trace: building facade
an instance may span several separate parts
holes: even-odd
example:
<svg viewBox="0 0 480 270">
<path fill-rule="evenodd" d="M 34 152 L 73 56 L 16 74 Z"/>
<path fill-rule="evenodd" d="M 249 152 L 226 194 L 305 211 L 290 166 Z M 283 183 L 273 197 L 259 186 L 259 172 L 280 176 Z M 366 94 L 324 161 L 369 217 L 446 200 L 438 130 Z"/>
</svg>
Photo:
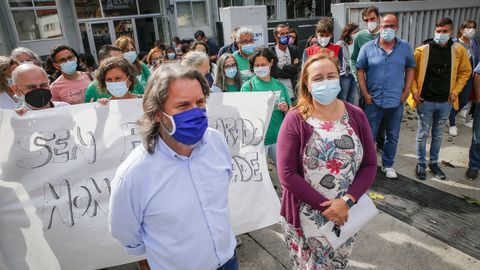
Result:
<svg viewBox="0 0 480 270">
<path fill-rule="evenodd" d="M 67 44 L 79 52 L 88 52 L 96 57 L 99 48 L 105 44 L 111 44 L 119 36 L 128 35 L 136 41 L 138 51 L 148 51 L 157 40 L 169 45 L 173 36 L 178 36 L 182 38 L 192 38 L 195 31 L 201 29 L 210 37 L 220 36 L 221 28 L 216 24 L 219 20 L 219 8 L 231 6 L 258 5 L 266 5 L 270 31 L 272 26 L 281 22 L 287 22 L 297 27 L 301 32 L 310 33 L 319 17 L 331 15 L 330 4 L 349 1 L 327 0 L 179 0 L 0 0 L 0 55 L 7 55 L 15 48 L 20 46 L 30 48 L 42 56 L 48 55 L 52 47 L 59 44 Z"/>
</svg>

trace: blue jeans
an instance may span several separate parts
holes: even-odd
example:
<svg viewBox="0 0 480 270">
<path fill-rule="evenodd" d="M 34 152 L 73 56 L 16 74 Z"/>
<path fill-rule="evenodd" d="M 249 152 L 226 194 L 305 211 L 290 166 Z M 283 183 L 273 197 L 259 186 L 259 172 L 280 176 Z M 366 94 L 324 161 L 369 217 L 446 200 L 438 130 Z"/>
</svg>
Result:
<svg viewBox="0 0 480 270">
<path fill-rule="evenodd" d="M 459 110 L 461 110 L 468 102 L 472 88 L 473 88 L 473 78 L 470 78 L 467 82 L 463 90 L 459 95 L 458 97 L 459 101 Z M 456 116 L 459 111 L 457 111 L 453 108 L 452 108 L 450 113 L 449 120 L 449 127 L 456 126 Z"/>
<path fill-rule="evenodd" d="M 224 264 L 218 268 L 216 269 L 219 270 L 237 270 L 239 269 L 237 256 L 235 250 L 234 255 L 229 261 L 228 261 Z"/>
<path fill-rule="evenodd" d="M 382 166 L 388 168 L 393 166 L 394 160 L 397 148 L 398 141 L 402 118 L 403 117 L 404 105 L 402 104 L 397 107 L 391 108 L 384 108 L 380 107 L 375 104 L 365 105 L 364 111 L 369 121 L 372 132 L 373 138 L 376 138 L 378 131 L 383 119 L 385 119 L 384 124 L 386 136 L 382 156 Z"/>
<path fill-rule="evenodd" d="M 473 133 L 472 142 L 469 153 L 469 168 L 473 169 L 480 170 L 480 103 L 477 102 L 475 105 L 475 108 L 473 116 L 474 117 L 473 128 Z"/>
<path fill-rule="evenodd" d="M 354 104 L 355 99 L 357 92 L 357 83 L 355 80 L 354 76 L 351 74 L 347 76 L 341 76 L 340 78 L 340 82 L 341 90 L 337 97 L 342 100 L 344 100 L 351 104 Z"/>
<path fill-rule="evenodd" d="M 428 135 L 431 129 L 432 137 L 430 148 L 430 162 L 434 163 L 438 161 L 443 134 L 443 129 L 449 116 L 452 107 L 449 102 L 435 102 L 425 101 L 417 106 L 418 122 L 416 141 L 416 151 L 418 163 L 426 164 L 426 144 Z"/>
</svg>

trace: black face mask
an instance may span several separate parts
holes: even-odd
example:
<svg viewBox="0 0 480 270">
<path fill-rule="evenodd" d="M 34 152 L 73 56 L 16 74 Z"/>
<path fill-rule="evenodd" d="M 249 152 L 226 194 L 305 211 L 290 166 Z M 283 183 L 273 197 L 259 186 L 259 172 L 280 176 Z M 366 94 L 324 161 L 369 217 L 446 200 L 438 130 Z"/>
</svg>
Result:
<svg viewBox="0 0 480 270">
<path fill-rule="evenodd" d="M 52 95 L 49 89 L 38 88 L 33 90 L 29 92 L 25 95 L 25 102 L 30 105 L 36 108 L 41 108 L 45 106 L 51 101 Z"/>
</svg>

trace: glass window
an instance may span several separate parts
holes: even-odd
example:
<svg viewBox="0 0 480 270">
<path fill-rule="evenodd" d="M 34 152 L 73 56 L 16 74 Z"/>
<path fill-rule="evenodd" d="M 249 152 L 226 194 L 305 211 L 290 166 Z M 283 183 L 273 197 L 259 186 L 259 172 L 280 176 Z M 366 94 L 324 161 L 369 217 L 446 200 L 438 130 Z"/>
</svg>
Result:
<svg viewBox="0 0 480 270">
<path fill-rule="evenodd" d="M 74 2 L 77 15 L 78 19 L 91 18 L 101 18 L 102 16 L 99 0 L 75 0 Z"/>
<path fill-rule="evenodd" d="M 85 52 L 93 54 L 92 53 L 92 51 L 91 51 L 89 42 L 88 38 L 88 34 L 87 27 L 85 23 L 80 23 L 79 25 L 82 41 L 82 42 Z"/>
<path fill-rule="evenodd" d="M 35 6 L 55 6 L 56 4 L 54 0 L 53 1 L 51 0 L 35 0 L 33 1 Z"/>
<path fill-rule="evenodd" d="M 136 19 L 135 22 L 137 32 L 138 42 L 138 47 L 139 51 L 144 51 L 148 52 L 151 48 L 153 48 L 156 40 L 155 36 L 155 32 L 154 19 L 150 17 L 151 18 L 146 18 Z"/>
<path fill-rule="evenodd" d="M 193 12 L 193 16 L 195 24 L 196 25 L 207 25 L 208 23 L 206 7 L 206 2 L 202 2 L 204 1 L 200 2 L 192 2 Z"/>
<path fill-rule="evenodd" d="M 191 6 L 190 7 L 191 2 L 178 2 L 176 3 L 177 9 L 177 22 L 178 26 L 193 26 L 193 19 L 192 15 Z"/>
<path fill-rule="evenodd" d="M 314 1 L 308 2 L 295 2 L 291 1 L 293 2 L 288 2 L 291 4 L 287 4 L 287 19 L 304 18 L 308 18 L 314 16 L 313 14 L 316 4 Z M 316 0 L 320 3 L 322 1 Z"/>
<path fill-rule="evenodd" d="M 219 0 L 219 7 L 223 7 L 236 6 L 243 6 L 244 4 L 244 0 Z M 255 0 L 257 1 L 259 0 Z"/>
<path fill-rule="evenodd" d="M 169 44 L 171 43 L 170 38 L 169 29 L 168 18 L 164 17 L 160 18 L 155 18 L 157 25 L 159 36 L 159 41 L 164 43 L 165 44 Z"/>
<path fill-rule="evenodd" d="M 37 17 L 37 21 L 38 27 L 40 31 L 40 35 L 41 39 L 56 38 L 62 36 L 62 32 L 59 18 L 56 8 L 51 10 L 36 10 Z"/>
<path fill-rule="evenodd" d="M 119 16 L 132 15 L 138 15 L 137 4 L 138 3 L 134 0 L 114 0 L 116 1 L 108 0 L 102 0 L 102 6 L 104 14 L 107 17 Z"/>
<path fill-rule="evenodd" d="M 117 39 L 121 36 L 127 36 L 134 40 L 135 40 L 134 31 L 132 20 L 128 19 L 130 20 L 119 20 L 113 21 L 114 25 L 115 33 L 115 38 Z"/>
<path fill-rule="evenodd" d="M 33 5 L 32 0 L 8 0 L 10 7 L 32 7 Z"/>
<path fill-rule="evenodd" d="M 62 31 L 58 14 L 56 9 L 49 10 L 40 10 L 36 11 L 32 10 L 24 11 L 12 11 L 17 31 L 20 41 L 54 38 L 61 37 L 62 35 Z"/>
<path fill-rule="evenodd" d="M 156 0 L 138 0 L 138 2 L 140 14 L 144 14 L 159 13 L 161 12 L 160 3 L 160 1 Z"/>
<path fill-rule="evenodd" d="M 268 20 L 272 20 L 276 19 L 276 0 L 255 0 L 255 5 L 265 5 L 267 9 L 267 16 Z"/>
</svg>

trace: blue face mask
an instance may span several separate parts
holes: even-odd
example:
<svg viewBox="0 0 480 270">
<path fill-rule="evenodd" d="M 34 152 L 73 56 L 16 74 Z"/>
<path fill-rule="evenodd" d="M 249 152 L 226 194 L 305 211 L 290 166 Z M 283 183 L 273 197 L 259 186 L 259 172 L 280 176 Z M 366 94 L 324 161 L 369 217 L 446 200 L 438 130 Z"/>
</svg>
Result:
<svg viewBox="0 0 480 270">
<path fill-rule="evenodd" d="M 290 37 L 288 36 L 281 36 L 279 39 L 279 44 L 283 45 L 287 45 L 289 42 Z"/>
<path fill-rule="evenodd" d="M 190 110 L 185 111 L 172 116 L 164 113 L 170 120 L 172 124 L 172 131 L 170 132 L 167 131 L 169 135 L 179 142 L 185 145 L 194 145 L 200 141 L 203 137 L 205 132 L 208 127 L 208 120 L 206 114 L 206 109 L 202 108 L 195 108 Z"/>
<path fill-rule="evenodd" d="M 450 35 L 448 34 L 443 34 L 435 33 L 434 38 L 434 40 L 437 44 L 442 45 L 446 44 L 450 38 Z"/>
<path fill-rule="evenodd" d="M 255 44 L 247 44 L 242 46 L 242 50 L 245 54 L 249 55 L 253 53 L 256 48 Z"/>
<path fill-rule="evenodd" d="M 326 80 L 318 82 L 313 82 L 311 85 L 311 93 L 314 99 L 319 103 L 323 105 L 328 105 L 332 103 L 337 97 L 337 96 L 341 89 L 339 79 L 334 79 L 332 80 Z"/>
<path fill-rule="evenodd" d="M 108 91 L 113 96 L 118 98 L 122 97 L 126 95 L 128 91 L 127 82 L 125 81 L 121 81 L 119 82 L 106 82 L 106 87 Z"/>
<path fill-rule="evenodd" d="M 69 75 L 71 75 L 75 73 L 77 68 L 77 61 L 75 60 L 73 61 L 67 61 L 67 62 L 60 65 L 62 73 Z"/>
<path fill-rule="evenodd" d="M 380 34 L 381 38 L 385 41 L 388 42 L 392 41 L 395 37 L 395 30 L 391 28 L 386 28 L 382 30 Z"/>
<path fill-rule="evenodd" d="M 137 54 L 136 51 L 131 51 L 123 53 L 124 58 L 128 61 L 128 62 L 133 63 L 135 62 L 137 58 Z"/>
<path fill-rule="evenodd" d="M 232 67 L 225 70 L 225 76 L 231 79 L 235 78 L 236 74 L 237 76 L 237 72 L 238 72 L 236 67 Z"/>
</svg>

